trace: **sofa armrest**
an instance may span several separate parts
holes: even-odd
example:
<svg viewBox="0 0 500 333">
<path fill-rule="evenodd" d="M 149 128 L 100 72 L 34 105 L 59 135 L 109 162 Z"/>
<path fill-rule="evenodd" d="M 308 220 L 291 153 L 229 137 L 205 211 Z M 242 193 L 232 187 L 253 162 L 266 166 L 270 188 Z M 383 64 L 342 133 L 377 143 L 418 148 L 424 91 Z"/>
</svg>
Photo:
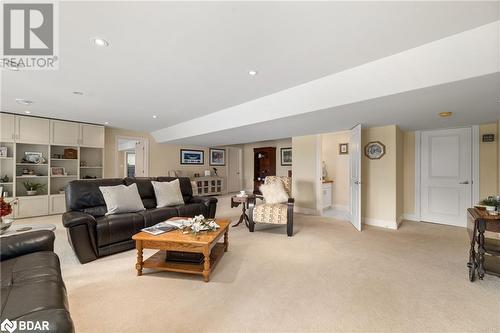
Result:
<svg viewBox="0 0 500 333">
<path fill-rule="evenodd" d="M 218 200 L 214 197 L 205 197 L 201 196 L 199 197 L 192 197 L 190 201 L 192 203 L 199 203 L 204 204 L 207 210 L 207 218 L 215 218 L 216 208 Z"/>
<path fill-rule="evenodd" d="M 74 227 L 76 226 L 85 224 L 92 227 L 95 227 L 96 223 L 95 219 L 92 215 L 85 213 L 77 211 L 70 211 L 63 214 L 62 219 L 63 225 L 67 228 Z"/>
<path fill-rule="evenodd" d="M 76 255 L 80 262 L 84 263 L 92 261 L 98 258 L 96 227 L 96 219 L 91 215 L 86 213 L 75 211 L 70 211 L 63 214 L 62 218 L 63 224 L 67 229 L 68 240 Z"/>
<path fill-rule="evenodd" d="M 26 232 L 16 235 L 3 237 L 0 242 L 1 248 L 0 257 L 0 261 L 40 251 L 53 251 L 54 247 L 55 234 L 49 230 L 38 230 L 36 231 Z"/>
</svg>

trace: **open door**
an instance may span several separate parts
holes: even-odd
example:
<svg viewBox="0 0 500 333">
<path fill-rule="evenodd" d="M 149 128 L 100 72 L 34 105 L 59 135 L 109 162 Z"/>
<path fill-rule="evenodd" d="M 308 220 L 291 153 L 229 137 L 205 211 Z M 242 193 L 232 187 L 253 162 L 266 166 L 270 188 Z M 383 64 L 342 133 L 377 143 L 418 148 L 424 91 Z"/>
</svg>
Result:
<svg viewBox="0 0 500 333">
<path fill-rule="evenodd" d="M 350 165 L 350 212 L 351 214 L 350 221 L 357 230 L 361 232 L 361 125 L 359 124 L 350 130 L 350 151 L 349 155 Z"/>
<path fill-rule="evenodd" d="M 143 177 L 147 176 L 145 161 L 146 154 L 145 153 L 145 146 L 143 141 L 137 141 L 135 148 L 135 177 Z"/>
</svg>

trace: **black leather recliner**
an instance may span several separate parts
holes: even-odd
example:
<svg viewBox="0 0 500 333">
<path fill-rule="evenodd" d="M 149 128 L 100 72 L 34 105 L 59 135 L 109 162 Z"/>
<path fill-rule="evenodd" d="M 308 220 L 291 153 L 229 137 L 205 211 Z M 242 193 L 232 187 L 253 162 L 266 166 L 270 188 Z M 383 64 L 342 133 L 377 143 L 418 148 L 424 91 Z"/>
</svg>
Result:
<svg viewBox="0 0 500 333">
<path fill-rule="evenodd" d="M 4 322 L 5 318 L 11 321 L 38 321 L 41 326 L 43 321 L 48 322 L 48 332 L 56 332 L 61 333 L 74 332 L 74 326 L 69 312 L 65 285 L 61 275 L 59 260 L 57 256 L 53 251 L 53 247 L 55 236 L 53 232 L 46 230 L 40 230 L 4 237 L 0 240 L 1 250 L 0 254 L 1 280 L 1 311 L 0 322 Z"/>
<path fill-rule="evenodd" d="M 76 180 L 69 183 L 65 191 L 67 212 L 63 214 L 63 223 L 67 230 L 69 241 L 76 255 L 81 263 L 87 263 L 100 257 L 135 248 L 135 244 L 131 237 L 143 228 L 148 227 L 173 217 L 191 217 L 201 214 L 209 218 L 215 218 L 217 199 L 212 197 L 193 197 L 190 179 L 186 177 L 178 177 L 185 204 L 179 206 L 156 208 L 156 198 L 151 181 L 171 181 L 177 179 L 173 177 L 145 177 L 141 178 L 108 179 L 88 180 Z M 116 214 L 106 216 L 107 208 L 99 186 L 114 186 L 123 184 L 128 186 L 134 183 L 137 184 L 139 194 L 146 210 L 134 213 Z"/>
</svg>

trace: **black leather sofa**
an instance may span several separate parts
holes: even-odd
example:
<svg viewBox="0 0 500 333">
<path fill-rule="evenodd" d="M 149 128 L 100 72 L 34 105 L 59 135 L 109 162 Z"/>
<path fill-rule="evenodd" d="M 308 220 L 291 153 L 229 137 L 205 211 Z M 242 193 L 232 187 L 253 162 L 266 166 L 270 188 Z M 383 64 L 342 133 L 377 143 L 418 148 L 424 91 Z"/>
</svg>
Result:
<svg viewBox="0 0 500 333">
<path fill-rule="evenodd" d="M 190 217 L 201 214 L 210 218 L 215 217 L 217 199 L 212 197 L 193 197 L 190 179 L 185 177 L 179 177 L 180 185 L 185 204 L 171 207 L 156 208 L 156 198 L 151 181 L 171 181 L 177 178 L 171 177 L 143 178 L 106 179 L 90 180 L 76 180 L 69 183 L 65 191 L 67 212 L 62 215 L 63 223 L 67 230 L 69 241 L 76 255 L 81 263 L 87 263 L 100 257 L 135 248 L 134 241 L 130 238 L 141 229 L 177 216 Z M 134 213 L 117 214 L 105 216 L 107 208 L 99 186 L 114 186 L 123 184 L 128 186 L 137 183 L 139 194 L 146 210 Z"/>
<path fill-rule="evenodd" d="M 53 246 L 55 237 L 53 232 L 45 230 L 23 233 L 2 238 L 0 242 L 1 250 L 0 254 L 1 280 L 1 310 L 0 323 L 6 320 L 15 321 L 19 328 L 19 321 L 29 321 L 38 322 L 43 327 L 43 322 L 48 323 L 48 329 L 43 332 L 56 332 L 61 333 L 74 332 L 74 327 L 68 308 L 66 289 L 61 274 L 59 259 L 53 251 Z"/>
</svg>

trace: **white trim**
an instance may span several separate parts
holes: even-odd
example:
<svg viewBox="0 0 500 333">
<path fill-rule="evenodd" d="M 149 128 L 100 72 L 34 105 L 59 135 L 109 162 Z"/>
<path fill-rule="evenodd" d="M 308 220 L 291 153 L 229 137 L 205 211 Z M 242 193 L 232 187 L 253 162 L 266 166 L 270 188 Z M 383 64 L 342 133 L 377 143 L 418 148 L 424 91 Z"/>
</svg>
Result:
<svg viewBox="0 0 500 333">
<path fill-rule="evenodd" d="M 372 226 L 384 228 L 393 230 L 397 230 L 398 226 L 398 225 L 397 221 L 391 220 L 385 220 L 369 218 L 364 217 L 362 220 L 364 224 Z"/>
<path fill-rule="evenodd" d="M 126 136 L 117 135 L 115 136 L 114 153 L 114 160 L 115 164 L 114 169 L 114 177 L 118 177 L 120 168 L 120 164 L 118 160 L 118 142 L 120 139 L 125 140 L 131 140 L 142 141 L 144 144 L 144 157 L 145 161 L 144 162 L 145 172 L 144 176 L 147 177 L 149 176 L 149 140 L 148 138 L 140 137 L 130 137 Z"/>
<path fill-rule="evenodd" d="M 480 201 L 480 187 L 479 189 L 480 181 L 480 136 L 479 125 L 473 125 L 472 128 L 472 193 L 471 197 L 472 201 L 471 203 L 471 207 Z"/>
<path fill-rule="evenodd" d="M 415 131 L 415 206 L 414 221 L 421 221 L 421 131 Z"/>
</svg>

